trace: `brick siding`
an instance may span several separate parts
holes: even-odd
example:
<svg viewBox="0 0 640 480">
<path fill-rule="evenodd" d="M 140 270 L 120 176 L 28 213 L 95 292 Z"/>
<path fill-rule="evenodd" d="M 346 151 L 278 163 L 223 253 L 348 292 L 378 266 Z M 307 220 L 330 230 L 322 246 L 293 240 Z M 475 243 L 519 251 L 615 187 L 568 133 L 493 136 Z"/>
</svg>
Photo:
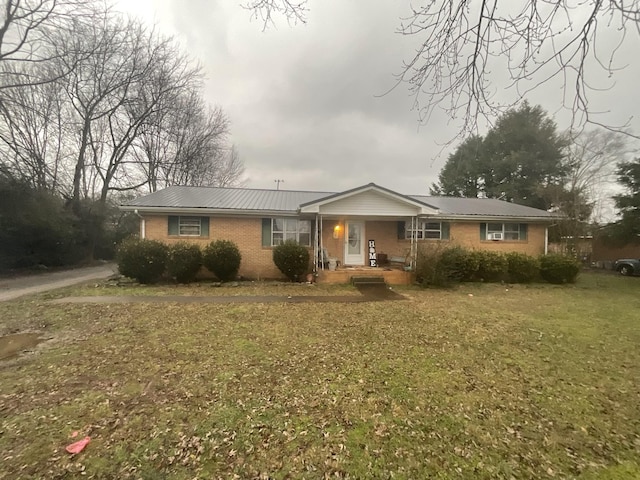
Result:
<svg viewBox="0 0 640 480">
<path fill-rule="evenodd" d="M 145 215 L 146 224 L 145 228 L 146 238 L 160 241 L 169 244 L 179 241 L 187 241 L 199 244 L 202 248 L 213 240 L 230 240 L 236 243 L 242 255 L 242 259 L 239 274 L 244 277 L 258 280 L 267 279 L 279 279 L 284 277 L 274 264 L 272 258 L 272 247 L 262 247 L 262 218 L 241 217 L 237 218 L 229 217 L 210 217 L 209 237 L 184 237 L 168 235 L 168 216 L 155 216 Z"/>
<path fill-rule="evenodd" d="M 210 217 L 210 233 L 208 237 L 181 237 L 168 235 L 168 217 L 164 215 L 145 215 L 145 236 L 149 239 L 159 240 L 169 244 L 183 240 L 198 243 L 203 247 L 213 240 L 231 240 L 237 244 L 242 254 L 242 260 L 239 275 L 256 280 L 284 278 L 282 274 L 272 262 L 272 247 L 262 247 L 262 219 L 258 217 Z M 448 245 L 459 245 L 473 249 L 483 249 L 502 252 L 517 251 L 535 256 L 544 253 L 545 224 L 529 224 L 527 241 L 480 241 L 479 222 L 456 222 L 450 224 L 450 240 L 441 242 Z M 410 240 L 397 239 L 397 221 L 365 221 L 365 241 L 372 239 L 376 241 L 376 251 L 391 256 L 405 256 L 410 250 Z M 344 257 L 344 222 L 324 219 L 322 226 L 323 244 L 331 257 L 336 257 L 342 264 Z M 420 240 L 418 244 L 437 243 L 433 240 Z M 338 224 L 337 238 L 334 238 L 334 228 Z"/>
</svg>

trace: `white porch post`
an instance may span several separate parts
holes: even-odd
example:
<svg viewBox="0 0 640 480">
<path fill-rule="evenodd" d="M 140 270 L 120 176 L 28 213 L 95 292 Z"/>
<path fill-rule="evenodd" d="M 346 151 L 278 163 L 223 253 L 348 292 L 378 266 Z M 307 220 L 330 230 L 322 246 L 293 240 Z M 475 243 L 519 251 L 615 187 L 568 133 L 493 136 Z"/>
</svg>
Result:
<svg viewBox="0 0 640 480">
<path fill-rule="evenodd" d="M 322 271 L 323 270 L 325 269 L 324 264 L 324 257 L 323 259 L 324 254 L 323 235 L 323 219 L 322 215 L 319 216 L 320 220 L 320 255 L 321 257 L 319 261 L 321 266 Z"/>
<path fill-rule="evenodd" d="M 316 214 L 314 225 L 313 239 L 314 265 L 314 273 L 317 272 L 318 268 L 318 261 L 319 244 L 318 231 L 319 227 L 318 220 L 318 215 Z"/>
<path fill-rule="evenodd" d="M 416 262 L 416 253 L 417 231 L 417 219 L 414 215 L 412 218 L 412 224 L 411 247 L 411 263 L 410 261 L 411 270 L 414 271 Z"/>
</svg>

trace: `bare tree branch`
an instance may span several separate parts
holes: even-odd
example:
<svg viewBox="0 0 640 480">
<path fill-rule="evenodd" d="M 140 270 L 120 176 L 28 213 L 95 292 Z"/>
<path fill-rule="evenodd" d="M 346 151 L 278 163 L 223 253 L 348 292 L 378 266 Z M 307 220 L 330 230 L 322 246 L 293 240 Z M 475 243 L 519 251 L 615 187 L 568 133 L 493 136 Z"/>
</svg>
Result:
<svg viewBox="0 0 640 480">
<path fill-rule="evenodd" d="M 414 54 L 404 63 L 396 84 L 408 83 L 421 122 L 427 122 L 435 110 L 442 110 L 451 118 L 461 122 L 460 136 L 478 132 L 478 122 L 485 119 L 490 125 L 496 117 L 518 104 L 530 94 L 544 85 L 555 82 L 559 83 L 563 93 L 562 107 L 572 114 L 572 130 L 578 130 L 590 124 L 638 138 L 638 134 L 627 129 L 630 119 L 620 125 L 607 124 L 590 101 L 597 92 L 614 88 L 613 76 L 625 67 L 615 58 L 622 46 L 637 43 L 640 35 L 640 0 L 524 0 L 517 2 L 510 0 L 422 0 L 409 5 L 409 13 L 401 20 L 398 33 L 415 38 L 418 44 Z M 304 22 L 308 2 L 295 3 L 284 0 L 256 0 L 244 5 L 268 27 L 277 15 Z M 610 79 L 601 85 L 593 84 L 602 72 Z M 502 72 L 508 73 L 508 80 L 504 85 L 496 82 Z M 615 39 L 614 46 L 607 46 L 602 38 L 606 32 L 608 41 Z"/>
</svg>

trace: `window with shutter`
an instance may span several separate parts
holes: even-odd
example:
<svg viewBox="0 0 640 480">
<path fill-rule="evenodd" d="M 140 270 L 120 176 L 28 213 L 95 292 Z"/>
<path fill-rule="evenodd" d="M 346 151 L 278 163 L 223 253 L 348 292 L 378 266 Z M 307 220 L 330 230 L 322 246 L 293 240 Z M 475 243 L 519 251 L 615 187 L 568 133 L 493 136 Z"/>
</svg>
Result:
<svg viewBox="0 0 640 480">
<path fill-rule="evenodd" d="M 168 216 L 168 236 L 209 237 L 209 217 L 189 216 Z"/>
</svg>

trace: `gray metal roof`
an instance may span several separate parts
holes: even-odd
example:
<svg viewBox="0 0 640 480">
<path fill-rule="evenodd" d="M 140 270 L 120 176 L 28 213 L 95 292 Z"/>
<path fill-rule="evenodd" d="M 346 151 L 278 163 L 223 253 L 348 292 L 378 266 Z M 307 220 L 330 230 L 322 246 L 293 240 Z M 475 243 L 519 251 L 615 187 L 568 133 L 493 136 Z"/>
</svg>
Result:
<svg viewBox="0 0 640 480">
<path fill-rule="evenodd" d="M 241 188 L 198 187 L 172 186 L 167 188 L 135 199 L 124 204 L 123 207 L 138 207 L 197 208 L 223 210 L 236 210 L 296 212 L 301 204 L 331 195 L 331 192 L 317 192 L 278 190 L 268 190 Z"/>
<path fill-rule="evenodd" d="M 543 210 L 508 202 L 502 200 L 485 198 L 466 198 L 439 196 L 419 196 L 411 195 L 410 197 L 436 207 L 440 210 L 440 214 L 445 215 L 460 216 L 458 215 L 471 216 L 518 217 L 557 217 L 557 215 Z"/>
<path fill-rule="evenodd" d="M 160 210 L 193 209 L 206 209 L 241 213 L 245 211 L 296 213 L 301 205 L 310 203 L 336 195 L 336 192 L 322 192 L 236 188 L 202 187 L 173 186 L 135 199 L 123 204 L 122 208 L 131 210 L 135 208 Z M 520 217 L 553 218 L 555 215 L 546 211 L 495 199 L 464 198 L 431 196 L 402 195 L 406 197 L 439 209 L 439 213 L 444 216 L 512 217 Z"/>
</svg>

